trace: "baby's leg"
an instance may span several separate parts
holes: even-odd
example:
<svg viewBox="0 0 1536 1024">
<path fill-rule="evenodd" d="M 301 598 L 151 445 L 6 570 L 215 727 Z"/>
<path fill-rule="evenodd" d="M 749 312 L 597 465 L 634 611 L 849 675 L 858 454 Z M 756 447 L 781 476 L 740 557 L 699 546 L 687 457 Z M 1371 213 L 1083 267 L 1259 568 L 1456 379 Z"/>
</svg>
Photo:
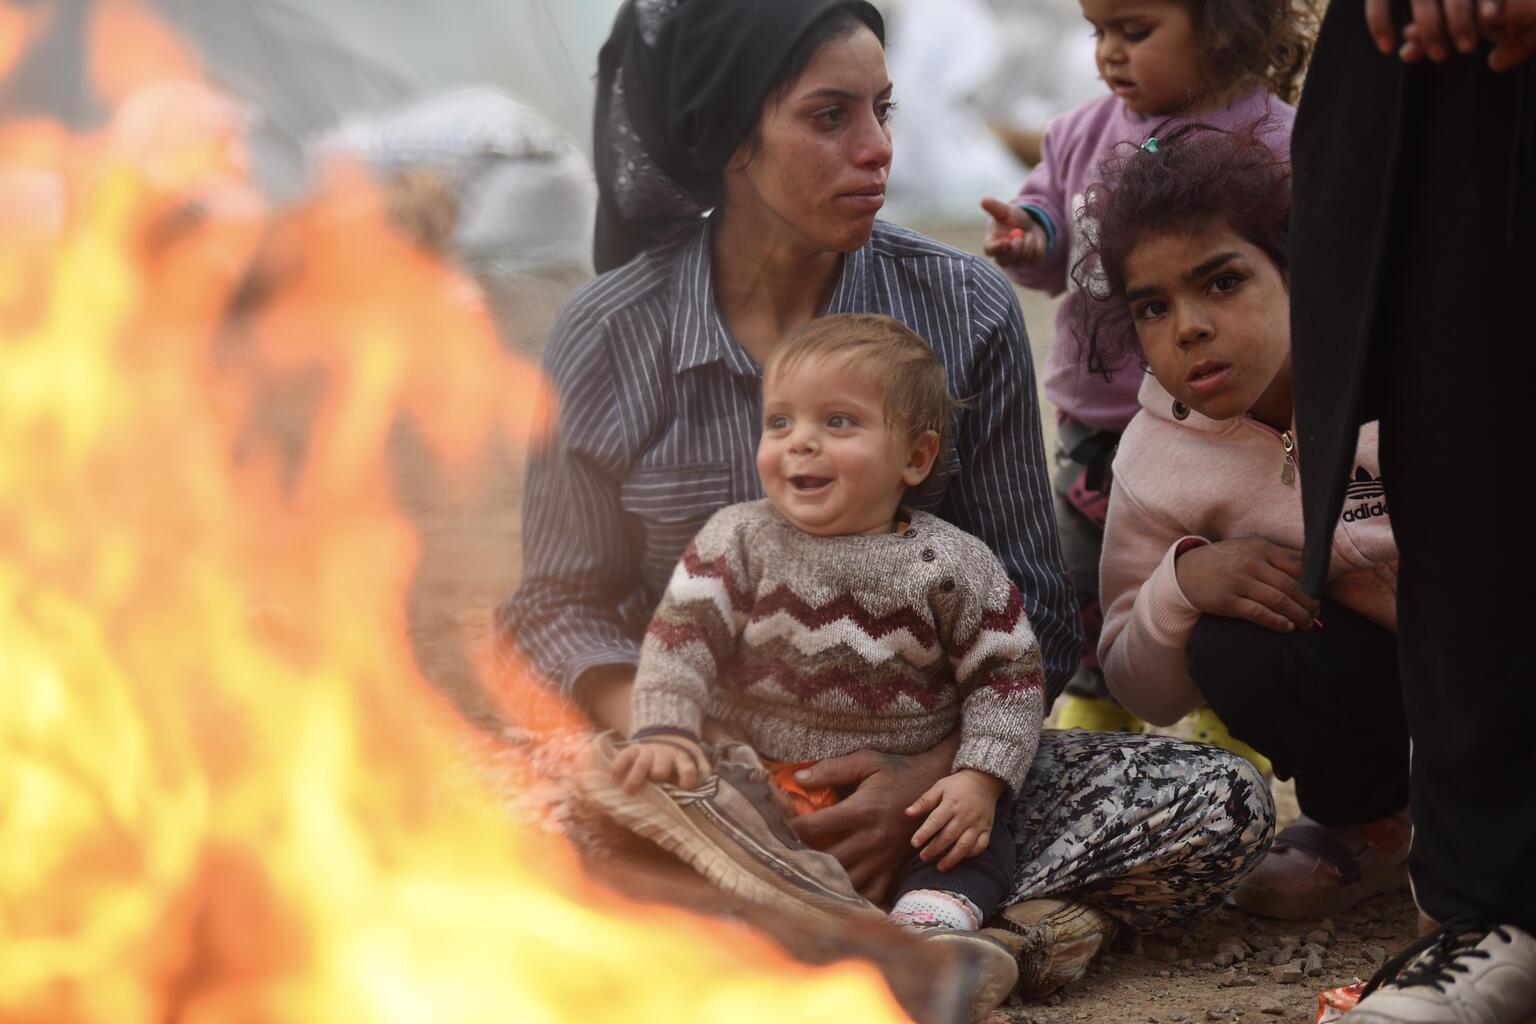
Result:
<svg viewBox="0 0 1536 1024">
<path fill-rule="evenodd" d="M 948 871 L 940 871 L 935 863 L 925 863 L 914 853 L 904 871 L 890 916 L 894 923 L 921 929 L 945 928 L 975 931 L 995 912 L 1012 889 L 1016 852 L 1008 821 L 1012 800 L 1005 794 L 998 803 L 988 845 L 984 851 L 963 861 Z"/>
<path fill-rule="evenodd" d="M 914 853 L 898 886 L 896 901 L 890 913 L 891 922 L 924 934 L 925 941 L 941 943 L 955 950 L 970 965 L 971 985 L 967 993 L 970 1019 L 979 1020 L 1002 1002 L 1016 988 L 1021 974 L 1015 954 L 995 936 L 980 931 L 982 923 L 995 912 L 1011 888 L 1016 856 L 1014 840 L 1008 825 L 1012 799 L 1006 794 L 999 800 L 987 848 L 942 873 L 935 864 L 925 863 Z"/>
</svg>

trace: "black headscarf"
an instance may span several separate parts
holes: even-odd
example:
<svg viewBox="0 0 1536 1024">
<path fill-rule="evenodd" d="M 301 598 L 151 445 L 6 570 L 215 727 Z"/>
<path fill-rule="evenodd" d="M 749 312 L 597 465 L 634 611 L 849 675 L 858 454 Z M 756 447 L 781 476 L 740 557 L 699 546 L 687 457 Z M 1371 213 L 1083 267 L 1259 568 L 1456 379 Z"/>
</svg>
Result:
<svg viewBox="0 0 1536 1024">
<path fill-rule="evenodd" d="M 817 21 L 842 8 L 851 11 L 884 41 L 884 26 L 879 12 L 866 0 L 626 0 L 600 53 L 594 131 L 594 158 L 599 194 L 593 261 L 599 273 L 623 264 L 646 248 L 666 240 L 713 205 L 721 171 L 755 125 L 762 104 L 780 78 L 786 60 Z"/>
</svg>

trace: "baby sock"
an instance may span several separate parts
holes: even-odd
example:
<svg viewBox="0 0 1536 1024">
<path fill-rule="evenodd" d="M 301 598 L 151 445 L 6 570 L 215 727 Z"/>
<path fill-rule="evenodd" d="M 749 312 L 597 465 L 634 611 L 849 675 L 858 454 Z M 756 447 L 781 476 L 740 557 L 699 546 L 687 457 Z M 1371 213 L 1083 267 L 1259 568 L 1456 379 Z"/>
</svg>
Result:
<svg viewBox="0 0 1536 1024">
<path fill-rule="evenodd" d="M 897 925 L 918 929 L 943 928 L 974 931 L 980 928 L 983 916 L 979 907 L 964 895 L 943 890 L 921 889 L 907 892 L 899 897 L 889 914 L 889 920 Z"/>
</svg>

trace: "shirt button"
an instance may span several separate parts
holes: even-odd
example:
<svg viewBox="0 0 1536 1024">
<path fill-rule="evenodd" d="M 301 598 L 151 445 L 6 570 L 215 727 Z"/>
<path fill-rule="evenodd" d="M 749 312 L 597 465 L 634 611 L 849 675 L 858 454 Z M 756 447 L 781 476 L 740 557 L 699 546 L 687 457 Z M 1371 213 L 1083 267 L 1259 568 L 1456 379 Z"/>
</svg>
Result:
<svg viewBox="0 0 1536 1024">
<path fill-rule="evenodd" d="M 929 562 L 934 561 L 937 556 L 935 550 L 931 548 L 924 548 L 921 554 L 922 560 Z"/>
<path fill-rule="evenodd" d="M 941 590 L 946 593 L 954 591 L 956 585 L 953 579 L 945 578 L 941 584 Z"/>
</svg>

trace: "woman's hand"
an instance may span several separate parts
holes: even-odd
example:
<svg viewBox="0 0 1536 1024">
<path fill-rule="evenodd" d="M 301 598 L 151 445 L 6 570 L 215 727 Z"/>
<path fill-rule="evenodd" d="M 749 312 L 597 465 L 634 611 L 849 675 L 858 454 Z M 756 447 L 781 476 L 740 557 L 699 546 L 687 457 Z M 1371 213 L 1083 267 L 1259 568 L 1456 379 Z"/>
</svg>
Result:
<svg viewBox="0 0 1536 1024">
<path fill-rule="evenodd" d="M 1381 52 L 1389 54 L 1395 50 L 1402 60 L 1411 63 L 1427 58 L 1438 63 L 1448 58 L 1451 44 L 1463 55 L 1474 51 L 1480 35 L 1494 42 L 1488 65 L 1495 71 L 1509 70 L 1536 51 L 1536 0 L 1412 0 L 1412 18 L 1404 29 L 1401 45 L 1397 40 L 1390 9 L 1390 0 L 1365 0 L 1365 15 L 1372 36 Z"/>
<path fill-rule="evenodd" d="M 1489 57 L 1489 67 L 1495 71 L 1503 71 L 1511 69 L 1536 53 L 1536 0 L 1483 0 L 1481 21 L 1484 34 L 1495 43 Z"/>
<path fill-rule="evenodd" d="M 857 787 L 836 805 L 793 819 L 791 825 L 806 843 L 830 853 L 844 866 L 858 891 L 873 902 L 882 903 L 888 896 L 898 873 L 911 856 L 909 840 L 917 823 L 903 812 L 937 781 L 947 774 L 959 741 L 958 730 L 932 750 L 922 754 L 907 756 L 878 753 L 866 750 L 820 762 L 797 773 L 797 779 L 808 787 Z"/>
<path fill-rule="evenodd" d="M 987 197 L 981 201 L 982 208 L 992 217 L 984 244 L 984 253 L 1002 266 L 1033 266 L 1046 259 L 1048 242 L 1045 230 L 1034 217 L 1020 207 Z"/>
<path fill-rule="evenodd" d="M 1201 612 L 1249 621 L 1279 632 L 1311 628 L 1320 605 L 1300 587 L 1301 552 L 1256 538 L 1226 540 L 1196 547 L 1179 556 L 1175 564 L 1178 583 L 1189 602 Z"/>
<path fill-rule="evenodd" d="M 941 854 L 946 854 L 937 866 L 940 871 L 947 871 L 962 861 L 985 850 L 990 839 L 996 805 L 1004 787 L 1002 781 L 982 771 L 966 768 L 945 777 L 931 787 L 905 811 L 909 817 L 928 815 L 911 840 L 912 846 L 921 848 L 920 858 L 929 863 Z"/>
<path fill-rule="evenodd" d="M 646 780 L 654 782 L 672 782 L 684 788 L 693 788 L 711 769 L 708 758 L 699 744 L 679 735 L 633 742 L 621 750 L 615 759 L 612 770 L 613 780 L 621 784 L 625 793 L 635 793 Z"/>
</svg>

